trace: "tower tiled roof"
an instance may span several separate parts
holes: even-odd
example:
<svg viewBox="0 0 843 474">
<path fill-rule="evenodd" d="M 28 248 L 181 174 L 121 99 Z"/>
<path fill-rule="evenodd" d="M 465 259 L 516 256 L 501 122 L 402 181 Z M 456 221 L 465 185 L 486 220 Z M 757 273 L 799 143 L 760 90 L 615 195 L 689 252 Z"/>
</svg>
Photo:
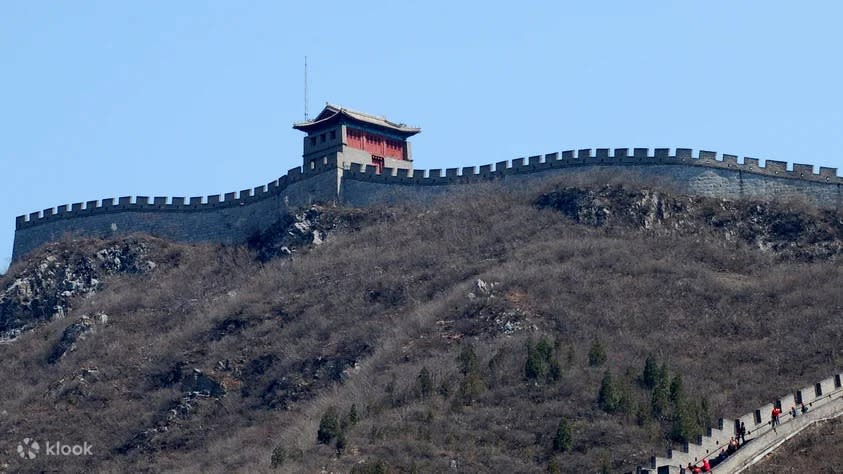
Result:
<svg viewBox="0 0 843 474">
<path fill-rule="evenodd" d="M 293 128 L 306 132 L 313 130 L 338 121 L 344 117 L 354 121 L 385 128 L 398 133 L 406 137 L 414 135 L 420 132 L 420 128 L 407 126 L 406 124 L 393 122 L 384 117 L 368 114 L 328 103 L 322 111 L 312 120 L 294 123 Z"/>
</svg>

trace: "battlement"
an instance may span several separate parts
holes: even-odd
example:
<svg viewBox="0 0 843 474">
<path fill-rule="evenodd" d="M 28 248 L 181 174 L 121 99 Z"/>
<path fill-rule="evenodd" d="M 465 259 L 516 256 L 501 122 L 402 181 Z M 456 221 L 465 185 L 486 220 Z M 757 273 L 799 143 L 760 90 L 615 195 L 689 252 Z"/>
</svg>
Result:
<svg viewBox="0 0 843 474">
<path fill-rule="evenodd" d="M 678 450 L 669 450 L 666 457 L 652 457 L 650 464 L 652 469 L 668 466 L 674 466 L 678 472 L 678 466 L 685 466 L 689 463 L 697 464 L 704 458 L 711 459 L 727 446 L 731 438 L 738 435 L 737 427 L 743 423 L 747 431 L 747 439 L 757 439 L 769 434 L 776 435 L 770 421 L 773 407 L 778 406 L 782 411 L 780 418 L 781 424 L 796 420 L 789 412 L 792 406 L 797 408 L 797 419 L 805 415 L 800 408 L 804 405 L 807 409 L 807 414 L 811 416 L 827 406 L 837 414 L 843 407 L 831 406 L 843 399 L 843 373 L 837 373 L 818 382 L 782 396 L 748 413 L 729 421 L 722 419 L 718 420 L 718 426 L 709 430 L 707 434 L 690 443 L 686 443 Z M 743 447 L 740 458 L 751 458 L 751 452 L 766 447 L 755 444 Z M 782 436 L 787 436 L 788 430 L 782 430 Z"/>
<path fill-rule="evenodd" d="M 209 210 L 224 207 L 238 206 L 276 194 L 287 180 L 272 181 L 266 185 L 237 192 L 188 198 L 182 197 L 172 197 L 124 196 L 117 199 L 109 198 L 59 206 L 17 217 L 16 222 L 16 228 L 21 229 L 37 225 L 49 221 L 125 211 L 164 211 L 168 212 Z"/>
<path fill-rule="evenodd" d="M 23 229 L 58 220 L 122 212 L 195 212 L 242 206 L 266 199 L 280 194 L 291 185 L 307 180 L 314 176 L 336 168 L 336 155 L 323 162 L 318 163 L 312 169 L 304 170 L 300 167 L 291 168 L 287 174 L 264 185 L 235 192 L 194 197 L 136 196 L 126 196 L 66 204 L 16 217 L 16 229 Z"/>
<path fill-rule="evenodd" d="M 650 175 L 666 177 L 677 183 L 689 194 L 735 198 L 740 197 L 765 198 L 790 194 L 802 194 L 824 206 L 838 208 L 843 207 L 843 179 L 837 173 L 837 169 L 767 160 L 745 157 L 702 150 L 696 152 L 687 148 L 598 148 L 562 151 L 481 165 L 458 168 L 419 170 L 384 167 L 381 172 L 374 166 L 339 160 L 339 152 L 327 152 L 306 162 L 304 167 L 291 168 L 284 176 L 264 185 L 235 192 L 194 197 L 128 196 L 65 204 L 17 217 L 13 259 L 65 234 L 99 236 L 103 237 L 130 232 L 143 232 L 176 240 L 226 242 L 237 242 L 268 226 L 282 212 L 316 202 L 339 202 L 359 206 L 405 200 L 423 201 L 466 184 L 493 181 L 507 182 L 540 178 L 553 173 L 571 173 L 606 167 L 628 167 Z"/>
<path fill-rule="evenodd" d="M 841 184 L 843 180 L 837 173 L 837 168 L 819 167 L 817 171 L 812 164 L 793 164 L 790 169 L 787 162 L 766 160 L 763 167 L 760 159 L 747 157 L 740 161 L 737 155 L 721 154 L 711 151 L 700 150 L 695 157 L 693 149 L 683 148 L 670 149 L 626 148 L 598 148 L 565 151 L 514 159 L 485 165 L 460 168 L 415 170 L 410 175 L 404 170 L 385 169 L 378 175 L 374 166 L 352 165 L 343 178 L 381 183 L 425 186 L 448 185 L 498 179 L 508 176 L 532 173 L 562 168 L 585 166 L 636 165 L 674 165 L 695 166 L 736 171 L 779 178 L 805 180 L 815 182 Z"/>
</svg>

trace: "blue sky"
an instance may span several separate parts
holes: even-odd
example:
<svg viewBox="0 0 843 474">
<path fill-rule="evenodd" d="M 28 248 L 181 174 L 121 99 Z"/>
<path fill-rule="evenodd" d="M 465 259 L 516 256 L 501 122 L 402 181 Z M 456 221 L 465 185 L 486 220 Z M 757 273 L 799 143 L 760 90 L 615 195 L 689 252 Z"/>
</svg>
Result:
<svg viewBox="0 0 843 474">
<path fill-rule="evenodd" d="M 11 253 L 15 216 L 63 204 L 127 195 L 196 196 L 229 192 L 265 184 L 300 164 L 301 134 L 290 127 L 303 117 L 303 57 L 308 55 L 312 116 L 328 101 L 422 127 L 423 132 L 413 139 L 416 168 L 461 167 L 568 149 L 607 147 L 685 147 L 843 169 L 843 63 L 841 59 L 843 4 L 828 2 L 657 1 L 653 2 L 524 2 L 201 2 L 197 1 L 65 2 L 6 1 L 0 7 L 0 271 L 7 266 Z"/>
</svg>

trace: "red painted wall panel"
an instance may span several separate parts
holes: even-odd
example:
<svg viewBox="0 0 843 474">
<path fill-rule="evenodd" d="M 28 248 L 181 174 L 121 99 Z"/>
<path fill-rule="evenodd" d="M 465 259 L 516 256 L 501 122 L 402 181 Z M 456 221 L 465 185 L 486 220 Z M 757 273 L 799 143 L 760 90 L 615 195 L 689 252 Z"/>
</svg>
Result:
<svg viewBox="0 0 843 474">
<path fill-rule="evenodd" d="M 363 150 L 374 155 L 393 158 L 400 160 L 404 160 L 404 145 L 403 141 L 389 138 L 381 135 L 350 128 L 347 128 L 347 141 L 349 146 L 355 148 Z"/>
<path fill-rule="evenodd" d="M 347 130 L 347 137 L 348 145 L 354 148 L 360 149 L 364 149 L 363 132 L 355 129 L 349 128 Z"/>
</svg>

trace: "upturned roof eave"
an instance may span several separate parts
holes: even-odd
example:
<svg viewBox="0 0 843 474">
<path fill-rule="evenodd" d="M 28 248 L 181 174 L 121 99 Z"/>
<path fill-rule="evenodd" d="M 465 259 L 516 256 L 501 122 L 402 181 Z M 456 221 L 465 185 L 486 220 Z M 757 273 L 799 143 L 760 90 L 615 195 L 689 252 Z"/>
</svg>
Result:
<svg viewBox="0 0 843 474">
<path fill-rule="evenodd" d="M 294 123 L 293 128 L 305 132 L 309 132 L 313 130 L 322 128 L 344 118 L 351 121 L 385 129 L 403 136 L 408 137 L 419 133 L 421 129 L 391 122 L 383 117 L 379 117 L 364 113 L 328 104 L 318 116 L 313 120 Z"/>
</svg>

